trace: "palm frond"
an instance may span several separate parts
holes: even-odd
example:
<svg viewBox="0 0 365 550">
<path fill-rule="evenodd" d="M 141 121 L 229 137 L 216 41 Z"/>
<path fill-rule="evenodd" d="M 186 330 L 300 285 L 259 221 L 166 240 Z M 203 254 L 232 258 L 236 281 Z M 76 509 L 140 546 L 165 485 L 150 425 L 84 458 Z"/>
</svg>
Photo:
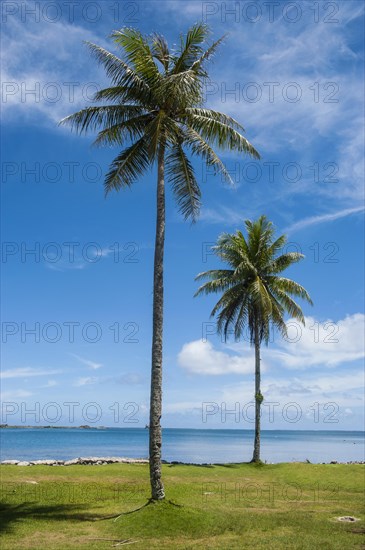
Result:
<svg viewBox="0 0 365 550">
<path fill-rule="evenodd" d="M 203 77 L 208 77 L 207 72 L 203 68 L 204 63 L 212 58 L 216 52 L 216 51 L 220 45 L 225 39 L 227 35 L 226 34 L 216 41 L 192 64 L 191 69 L 198 74 Z"/>
<path fill-rule="evenodd" d="M 304 325 L 305 323 L 304 316 L 302 311 L 300 307 L 287 293 L 277 287 L 273 292 L 277 299 L 282 305 L 283 309 L 285 308 L 286 312 L 292 317 L 297 319 Z"/>
<path fill-rule="evenodd" d="M 215 175 L 220 174 L 228 184 L 235 185 L 230 175 L 225 166 L 213 149 L 210 146 L 196 131 L 189 127 L 185 127 L 182 134 L 184 143 L 190 147 L 192 153 L 203 158 L 207 166 L 211 166 L 213 168 Z"/>
<path fill-rule="evenodd" d="M 93 144 L 96 146 L 110 145 L 119 145 L 123 144 L 125 140 L 132 140 L 141 138 L 144 134 L 146 129 L 153 119 L 152 114 L 143 114 L 143 115 L 129 119 L 121 123 L 116 124 L 106 128 L 99 132 L 98 135 Z"/>
<path fill-rule="evenodd" d="M 234 278 L 234 270 L 212 270 L 210 271 L 201 273 L 196 276 L 194 280 L 199 280 L 207 278 L 210 280 L 200 286 L 194 295 L 194 297 L 203 294 L 208 294 L 215 293 L 219 291 L 224 291 L 228 289 L 237 284 L 237 282 Z"/>
<path fill-rule="evenodd" d="M 304 287 L 292 280 L 287 278 L 281 277 L 275 277 L 275 280 L 268 279 L 271 283 L 274 289 L 280 288 L 281 290 L 294 296 L 300 297 L 302 299 L 306 301 L 310 304 L 313 305 L 312 299 L 310 297 L 308 293 Z"/>
<path fill-rule="evenodd" d="M 161 80 L 161 76 L 155 63 L 151 49 L 147 39 L 136 29 L 126 27 L 118 31 L 114 31 L 111 36 L 116 44 L 117 44 L 123 48 L 124 54 L 128 62 L 133 68 L 137 75 L 143 79 L 151 89 Z"/>
<path fill-rule="evenodd" d="M 200 201 L 201 193 L 195 177 L 193 168 L 182 147 L 179 143 L 171 147 L 166 158 L 167 169 L 166 173 L 172 185 L 172 188 L 180 211 L 186 220 L 189 218 L 194 222 L 199 214 L 200 208 Z"/>
<path fill-rule="evenodd" d="M 209 27 L 203 23 L 197 23 L 190 28 L 186 36 L 185 41 L 181 43 L 181 51 L 179 56 L 174 58 L 174 66 L 171 72 L 176 73 L 183 71 L 191 67 L 198 57 L 202 54 L 203 50 L 201 46 L 205 41 L 209 33 Z"/>
<path fill-rule="evenodd" d="M 161 63 L 164 68 L 167 73 L 169 69 L 170 58 L 170 54 L 167 42 L 163 36 L 156 33 L 154 33 L 153 38 L 151 49 L 152 54 L 154 58 L 155 58 Z"/>
<path fill-rule="evenodd" d="M 91 53 L 98 63 L 103 65 L 107 75 L 111 80 L 115 84 L 122 87 L 133 88 L 143 91 L 144 94 L 150 94 L 150 89 L 146 81 L 131 67 L 125 62 L 117 56 L 97 45 L 90 42 L 85 42 L 90 49 Z"/>
<path fill-rule="evenodd" d="M 209 143 L 213 145 L 216 145 L 223 150 L 229 149 L 229 150 L 241 152 L 249 154 L 254 158 L 259 159 L 260 155 L 249 141 L 236 130 L 228 124 L 213 119 L 207 116 L 190 114 L 186 118 L 187 123 L 195 130 Z"/>
<path fill-rule="evenodd" d="M 275 327 L 284 337 L 288 333 L 284 318 L 285 312 L 304 324 L 304 314 L 293 297 L 297 296 L 312 304 L 309 294 L 302 286 L 292 280 L 276 275 L 302 258 L 302 254 L 290 253 L 274 256 L 286 242 L 286 236 L 275 238 L 275 227 L 264 215 L 254 221 L 245 220 L 247 238 L 240 230 L 234 234 L 224 233 L 219 236 L 217 243 L 212 249 L 217 256 L 232 269 L 211 270 L 199 274 L 195 279 L 207 281 L 197 290 L 195 295 L 215 293 L 222 293 L 210 315 L 217 317 L 217 328 L 226 338 L 232 328 L 236 339 L 240 337 L 244 328 L 248 328 L 250 334 L 251 344 L 264 341 L 268 345 L 271 327 Z"/>
<path fill-rule="evenodd" d="M 94 96 L 94 101 L 102 101 L 107 100 L 115 102 L 119 105 L 134 105 L 146 111 L 149 110 L 154 110 L 156 103 L 155 99 L 152 93 L 147 91 L 147 92 L 142 88 L 130 86 L 115 86 L 103 89 L 96 92 Z"/>
<path fill-rule="evenodd" d="M 295 252 L 290 252 L 277 257 L 270 262 L 267 266 L 267 271 L 273 274 L 277 274 L 280 273 L 289 267 L 293 264 L 298 262 L 304 258 L 303 254 Z"/>
<path fill-rule="evenodd" d="M 105 191 L 107 195 L 113 189 L 118 191 L 120 189 L 132 185 L 146 170 L 150 164 L 150 158 L 147 144 L 144 138 L 144 136 L 129 147 L 125 148 L 113 161 L 109 171 L 105 179 Z"/>
<path fill-rule="evenodd" d="M 230 116 L 220 112 L 211 109 L 194 107 L 191 107 L 186 109 L 184 114 L 187 116 L 191 115 L 200 116 L 211 120 L 216 121 L 229 126 L 234 129 L 238 131 L 244 131 L 244 127 L 240 123 Z"/>
<path fill-rule="evenodd" d="M 72 130 L 75 129 L 80 133 L 96 130 L 101 126 L 105 126 L 109 127 L 116 124 L 120 124 L 130 119 L 143 113 L 143 109 L 139 107 L 128 105 L 107 105 L 105 106 L 88 107 L 68 116 L 61 120 L 59 124 L 65 124 L 70 125 Z"/>
</svg>

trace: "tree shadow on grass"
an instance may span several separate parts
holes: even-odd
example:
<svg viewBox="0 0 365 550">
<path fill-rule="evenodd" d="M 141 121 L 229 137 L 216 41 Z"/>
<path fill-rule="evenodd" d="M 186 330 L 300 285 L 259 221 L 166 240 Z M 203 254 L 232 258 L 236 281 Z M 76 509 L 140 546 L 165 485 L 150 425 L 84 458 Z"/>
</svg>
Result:
<svg viewBox="0 0 365 550">
<path fill-rule="evenodd" d="M 10 532 L 16 523 L 29 519 L 33 520 L 72 521 L 94 521 L 96 515 L 82 510 L 89 507 L 88 505 L 72 504 L 41 505 L 32 502 L 18 504 L 4 503 L 0 503 L 0 532 Z"/>
</svg>

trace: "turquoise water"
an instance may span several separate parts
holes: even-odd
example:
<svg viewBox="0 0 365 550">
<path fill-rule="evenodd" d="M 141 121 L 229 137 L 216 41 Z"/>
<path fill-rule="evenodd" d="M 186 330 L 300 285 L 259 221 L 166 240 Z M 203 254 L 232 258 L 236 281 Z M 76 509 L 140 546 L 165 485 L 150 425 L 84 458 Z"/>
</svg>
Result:
<svg viewBox="0 0 365 550">
<path fill-rule="evenodd" d="M 139 428 L 74 429 L 60 428 L 56 429 L 8 428 L 0 430 L 0 460 L 11 459 L 31 460 L 42 459 L 69 459 L 81 456 L 121 456 L 133 458 L 148 458 L 148 430 Z M 310 461 L 314 463 L 336 460 L 340 462 L 355 461 L 364 461 L 364 432 L 352 431 L 303 431 L 263 430 L 262 435 L 261 453 L 263 460 L 270 462 Z M 253 430 L 204 430 L 182 429 L 163 429 L 163 460 L 202 463 L 246 462 L 252 459 Z"/>
</svg>

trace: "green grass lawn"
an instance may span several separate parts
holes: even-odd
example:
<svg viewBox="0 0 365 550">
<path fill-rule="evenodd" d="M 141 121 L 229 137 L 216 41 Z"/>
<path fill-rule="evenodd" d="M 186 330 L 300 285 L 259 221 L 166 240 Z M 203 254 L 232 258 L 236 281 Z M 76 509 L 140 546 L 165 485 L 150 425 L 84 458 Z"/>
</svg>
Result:
<svg viewBox="0 0 365 550">
<path fill-rule="evenodd" d="M 120 541 L 128 541 L 133 549 L 175 548 L 180 549 L 311 549 L 364 549 L 364 465 L 322 465 L 290 463 L 283 464 L 257 466 L 250 464 L 207 466 L 163 465 L 163 472 L 167 501 L 146 506 L 130 514 L 125 514 L 143 506 L 149 497 L 148 466 L 143 464 L 114 464 L 102 466 L 34 466 L 28 467 L 0 466 L 2 491 L 1 508 L 1 549 L 99 549 L 125 546 Z M 361 520 L 353 523 L 342 523 L 335 520 L 339 516 L 353 516 Z M 118 515 L 121 517 L 109 519 L 105 516 Z"/>
</svg>

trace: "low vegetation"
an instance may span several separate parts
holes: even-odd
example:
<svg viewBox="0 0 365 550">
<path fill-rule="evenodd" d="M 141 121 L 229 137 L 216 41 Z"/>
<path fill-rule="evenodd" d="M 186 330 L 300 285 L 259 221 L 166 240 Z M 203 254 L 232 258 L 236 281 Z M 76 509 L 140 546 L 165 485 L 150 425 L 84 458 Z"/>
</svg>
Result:
<svg viewBox="0 0 365 550">
<path fill-rule="evenodd" d="M 135 549 L 157 548 L 176 549 L 294 549 L 364 549 L 364 510 L 363 506 L 364 466 L 360 465 L 287 463 L 270 465 L 238 464 L 196 466 L 190 465 L 162 465 L 168 491 L 165 501 L 147 504 L 149 496 L 148 464 L 114 464 L 102 466 L 0 466 L 2 489 L 1 519 L 2 550 L 19 549 L 72 549 L 79 548 L 98 549 L 131 546 Z M 342 522 L 335 518 L 351 516 L 359 521 Z"/>
</svg>

